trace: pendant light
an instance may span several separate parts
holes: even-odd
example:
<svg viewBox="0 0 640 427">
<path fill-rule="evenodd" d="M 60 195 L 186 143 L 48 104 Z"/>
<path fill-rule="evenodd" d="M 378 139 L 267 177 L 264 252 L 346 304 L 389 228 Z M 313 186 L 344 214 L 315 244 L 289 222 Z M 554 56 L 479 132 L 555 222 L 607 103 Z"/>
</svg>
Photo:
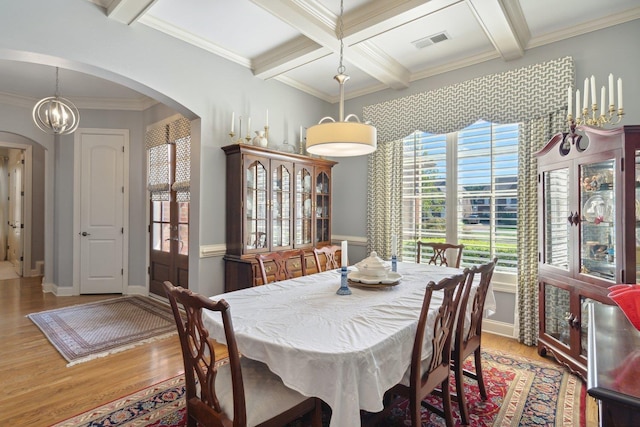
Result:
<svg viewBox="0 0 640 427">
<path fill-rule="evenodd" d="M 308 128 L 306 148 L 307 152 L 316 155 L 338 157 L 356 156 L 369 154 L 375 151 L 377 147 L 377 133 L 376 128 L 368 123 L 361 123 L 357 115 L 353 114 L 344 117 L 344 83 L 350 78 L 345 73 L 345 68 L 343 64 L 343 53 L 344 49 L 343 34 L 343 0 L 341 0 L 338 23 L 340 46 L 340 61 L 337 75 L 333 77 L 340 85 L 339 121 L 335 121 L 332 117 L 323 117 L 318 124 Z"/>
<path fill-rule="evenodd" d="M 79 112 L 75 105 L 69 100 L 59 96 L 59 70 L 56 66 L 56 82 L 55 95 L 51 97 L 47 97 L 41 100 L 34 106 L 32 114 L 34 122 L 38 128 L 47 133 L 52 134 L 63 135 L 72 133 L 77 129 L 79 122 Z"/>
</svg>

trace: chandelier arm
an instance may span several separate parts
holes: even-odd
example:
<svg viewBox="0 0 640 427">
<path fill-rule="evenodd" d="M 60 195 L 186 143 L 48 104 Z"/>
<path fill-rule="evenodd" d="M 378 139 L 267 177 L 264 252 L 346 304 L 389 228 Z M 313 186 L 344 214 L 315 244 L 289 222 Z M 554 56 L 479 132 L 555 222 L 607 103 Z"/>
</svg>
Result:
<svg viewBox="0 0 640 427">
<path fill-rule="evenodd" d="M 322 118 L 318 123 L 319 124 L 323 123 L 324 121 L 328 121 L 335 122 L 335 118 L 334 120 L 333 118 L 329 116 L 326 116 Z"/>
<path fill-rule="evenodd" d="M 361 122 L 359 118 L 355 113 L 352 113 L 350 114 L 344 118 L 343 122 L 348 122 L 350 118 L 355 118 L 358 123 L 362 123 Z"/>
</svg>

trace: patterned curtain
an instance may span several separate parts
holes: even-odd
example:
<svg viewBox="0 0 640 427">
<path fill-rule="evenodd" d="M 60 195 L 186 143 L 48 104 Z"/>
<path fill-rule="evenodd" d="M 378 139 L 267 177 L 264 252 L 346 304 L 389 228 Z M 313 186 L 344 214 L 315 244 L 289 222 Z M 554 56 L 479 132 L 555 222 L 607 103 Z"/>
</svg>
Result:
<svg viewBox="0 0 640 427">
<path fill-rule="evenodd" d="M 401 236 L 402 230 L 401 214 L 402 210 L 402 183 L 403 145 L 401 140 L 378 144 L 377 150 L 369 156 L 368 163 L 367 219 L 368 253 L 375 250 L 378 255 L 384 258 L 391 258 L 391 245 L 392 235 Z M 398 251 L 398 259 L 401 260 L 402 252 Z"/>
<path fill-rule="evenodd" d="M 537 297 L 537 210 L 524 208 L 537 205 L 537 165 L 533 155 L 551 136 L 564 128 L 563 117 L 566 112 L 566 94 L 574 79 L 574 66 L 570 56 L 501 73 L 480 77 L 457 84 L 364 107 L 363 117 L 377 127 L 379 149 L 369 157 L 368 208 L 368 235 L 369 247 L 383 252 L 382 256 L 388 256 L 387 248 L 392 234 L 401 234 L 401 201 L 394 202 L 396 195 L 401 195 L 402 139 L 417 130 L 437 134 L 444 134 L 460 130 L 481 119 L 495 123 L 522 123 L 519 157 L 519 189 L 518 252 L 518 295 L 516 319 L 520 341 L 530 345 L 537 341 L 538 322 Z M 391 158 L 386 144 L 397 145 L 400 153 Z"/>
<path fill-rule="evenodd" d="M 537 344 L 538 328 L 538 287 L 537 280 L 538 258 L 538 210 L 530 208 L 538 205 L 537 182 L 537 160 L 535 153 L 547 142 L 550 137 L 566 128 L 566 110 L 560 110 L 546 116 L 530 120 L 521 126 L 518 157 L 519 162 L 518 179 L 518 227 L 517 232 L 518 248 L 517 302 L 516 325 L 519 341 L 527 345 L 533 345 Z"/>
<path fill-rule="evenodd" d="M 148 188 L 152 201 L 170 201 L 170 190 L 176 191 L 176 200 L 180 202 L 190 201 L 190 121 L 184 117 L 167 124 L 158 126 L 147 131 L 145 138 L 145 143 L 148 154 Z M 171 184 L 171 175 L 170 144 L 175 144 L 175 181 Z"/>
</svg>

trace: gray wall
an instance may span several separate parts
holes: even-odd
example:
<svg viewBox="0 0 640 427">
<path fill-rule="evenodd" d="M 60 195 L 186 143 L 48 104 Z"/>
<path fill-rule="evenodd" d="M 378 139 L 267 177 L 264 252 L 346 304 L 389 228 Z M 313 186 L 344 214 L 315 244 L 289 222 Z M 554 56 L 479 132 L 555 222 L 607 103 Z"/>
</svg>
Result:
<svg viewBox="0 0 640 427">
<path fill-rule="evenodd" d="M 577 88 L 581 88 L 585 78 L 593 74 L 599 87 L 606 83 L 609 72 L 623 79 L 624 101 L 626 114 L 622 124 L 640 124 L 640 56 L 635 52 L 637 43 L 640 39 L 640 19 L 527 51 L 524 58 L 506 63 L 501 60 L 495 60 L 413 82 L 409 88 L 401 91 L 387 90 L 347 101 L 345 105 L 345 113 L 355 113 L 362 116 L 362 108 L 365 106 L 439 88 L 489 74 L 497 73 L 567 56 L 572 56 L 575 64 Z M 334 169 L 334 182 L 342 184 L 333 187 L 333 233 L 339 235 L 366 236 L 366 209 L 367 157 L 357 157 L 343 160 Z M 515 294 L 498 292 L 498 311 L 491 319 L 510 324 L 514 324 Z M 361 250 L 358 256 L 363 257 L 365 251 Z"/>
</svg>

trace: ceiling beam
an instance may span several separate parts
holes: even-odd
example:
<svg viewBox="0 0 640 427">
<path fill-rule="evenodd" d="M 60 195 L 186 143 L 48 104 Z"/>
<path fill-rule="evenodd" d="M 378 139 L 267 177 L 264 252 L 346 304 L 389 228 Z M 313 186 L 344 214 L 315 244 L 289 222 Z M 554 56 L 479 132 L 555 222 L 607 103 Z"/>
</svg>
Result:
<svg viewBox="0 0 640 427">
<path fill-rule="evenodd" d="M 520 58 L 524 55 L 524 42 L 528 42 L 528 36 L 524 34 L 527 40 L 521 40 L 520 36 L 516 31 L 511 18 L 503 4 L 503 0 L 466 0 L 466 2 L 487 36 L 495 48 L 500 54 L 504 60 L 510 60 Z M 520 9 L 510 6 L 510 11 L 515 14 Z M 514 18 L 518 20 L 519 26 L 525 21 L 516 15 Z M 528 30 L 525 24 L 525 30 L 528 34 Z"/>
<path fill-rule="evenodd" d="M 266 80 L 277 76 L 298 67 L 326 56 L 333 52 L 329 49 L 322 46 L 304 36 L 299 37 L 273 49 L 260 56 L 253 59 L 251 67 L 255 76 Z"/>
<path fill-rule="evenodd" d="M 157 0 L 113 0 L 107 9 L 107 16 L 112 19 L 129 25 L 138 20 Z"/>
</svg>

